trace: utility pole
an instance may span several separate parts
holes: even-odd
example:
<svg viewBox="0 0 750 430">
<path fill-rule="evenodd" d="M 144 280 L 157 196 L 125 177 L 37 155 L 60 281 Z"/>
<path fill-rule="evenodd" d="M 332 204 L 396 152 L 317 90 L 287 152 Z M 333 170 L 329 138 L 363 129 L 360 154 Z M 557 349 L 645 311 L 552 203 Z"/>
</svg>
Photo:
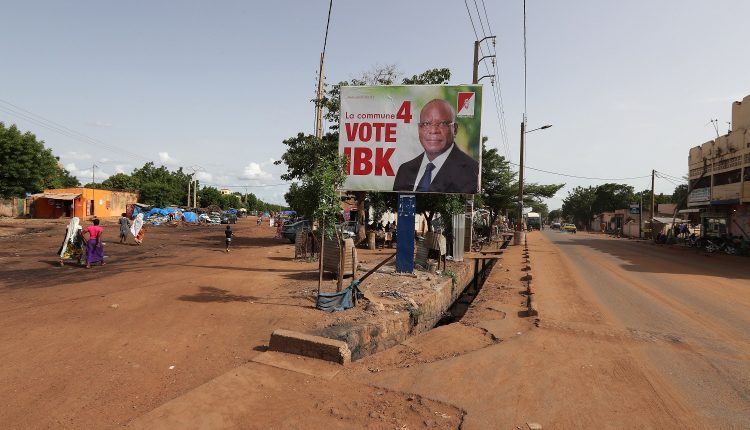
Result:
<svg viewBox="0 0 750 430">
<path fill-rule="evenodd" d="M 639 208 L 639 239 L 642 239 L 642 214 L 643 196 L 641 191 L 640 195 Z"/>
<path fill-rule="evenodd" d="M 494 46 L 495 40 L 495 36 L 488 36 L 474 42 L 473 74 L 472 81 L 473 84 L 478 84 L 481 79 L 488 77 L 491 79 L 492 84 L 494 84 L 494 75 L 486 75 L 479 77 L 478 68 L 479 70 L 479 63 L 486 58 L 492 58 L 493 65 L 494 67 L 495 55 L 489 55 L 479 58 L 480 50 L 480 46 L 483 41 L 487 39 L 492 39 Z M 473 241 L 474 201 L 473 195 L 470 198 L 470 215 L 469 238 L 468 242 L 464 244 L 464 250 L 470 250 Z M 455 248 L 455 241 L 454 243 L 454 250 Z"/>
<path fill-rule="evenodd" d="M 188 182 L 187 201 L 187 207 L 190 208 L 191 194 L 191 190 L 192 174 Z"/>
<path fill-rule="evenodd" d="M 651 194 L 652 192 L 651 201 L 651 221 L 652 239 L 654 239 L 653 232 L 654 222 L 653 222 L 655 215 L 655 198 L 654 189 L 655 175 L 655 171 L 656 170 L 652 169 L 651 182 Z"/>
<path fill-rule="evenodd" d="M 316 105 L 315 131 L 315 135 L 318 139 L 322 138 L 322 131 L 323 107 L 322 102 L 323 98 L 324 78 L 324 58 L 325 54 L 323 51 L 320 56 L 319 73 L 319 78 L 317 94 Z"/>
<path fill-rule="evenodd" d="M 492 63 L 494 67 L 495 55 L 489 55 L 479 58 L 480 50 L 480 43 L 487 39 L 492 39 L 494 47 L 496 36 L 487 36 L 480 40 L 474 42 L 474 49 L 473 72 L 473 76 L 472 83 L 476 84 L 482 79 L 486 77 L 491 77 L 489 78 L 494 79 L 494 75 L 486 75 L 479 78 L 478 73 L 479 64 L 486 58 L 492 58 Z M 494 80 L 492 80 L 493 85 L 494 84 Z"/>
<path fill-rule="evenodd" d="M 518 196 L 519 204 L 519 210 L 516 231 L 521 232 L 524 230 L 523 225 L 523 203 L 524 181 L 524 162 L 525 130 L 525 117 L 521 124 L 520 143 L 519 184 L 519 192 Z M 520 245 L 522 241 L 520 233 L 518 236 L 518 244 Z"/>
</svg>

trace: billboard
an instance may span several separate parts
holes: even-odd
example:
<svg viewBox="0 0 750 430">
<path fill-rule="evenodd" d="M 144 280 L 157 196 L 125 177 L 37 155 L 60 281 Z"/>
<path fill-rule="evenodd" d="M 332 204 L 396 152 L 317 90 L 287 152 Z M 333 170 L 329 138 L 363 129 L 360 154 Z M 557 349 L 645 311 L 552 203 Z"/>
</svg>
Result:
<svg viewBox="0 0 750 430">
<path fill-rule="evenodd" d="M 480 85 L 407 85 L 403 86 L 349 86 L 341 88 L 341 100 L 339 142 L 339 152 L 347 157 L 349 161 L 346 167 L 347 178 L 341 189 L 353 191 L 388 191 L 424 193 L 478 193 L 480 181 L 481 151 L 481 124 L 482 94 Z"/>
</svg>

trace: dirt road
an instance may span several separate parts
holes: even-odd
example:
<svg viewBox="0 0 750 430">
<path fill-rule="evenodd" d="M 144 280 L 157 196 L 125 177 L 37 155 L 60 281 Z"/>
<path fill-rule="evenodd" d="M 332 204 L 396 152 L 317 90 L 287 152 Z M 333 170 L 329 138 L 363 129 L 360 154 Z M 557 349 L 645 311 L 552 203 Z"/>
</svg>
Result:
<svg viewBox="0 0 750 430">
<path fill-rule="evenodd" d="M 540 325 L 504 338 L 502 342 L 467 354 L 413 368 L 393 368 L 367 378 L 372 384 L 419 394 L 454 404 L 467 412 L 462 429 L 476 429 L 520 426 L 531 421 L 543 424 L 545 428 L 656 428 L 663 429 L 708 428 L 745 429 L 750 427 L 750 375 L 749 356 L 750 286 L 747 259 L 727 256 L 710 256 L 598 235 L 534 232 L 529 239 L 537 301 L 541 312 Z M 457 343 L 461 335 L 445 335 L 443 346 Z M 418 338 L 410 342 L 417 349 L 425 343 Z M 486 286 L 480 295 L 492 294 L 493 286 Z M 469 310 L 469 319 L 481 306 Z M 514 262 L 510 252 L 505 264 Z"/>
<path fill-rule="evenodd" d="M 545 319 L 545 326 L 558 331 L 583 330 L 595 331 L 598 336 L 614 336 L 623 338 L 633 353 L 641 356 L 643 362 L 664 384 L 665 388 L 679 394 L 689 408 L 702 418 L 705 425 L 715 428 L 750 428 L 750 259 L 718 254 L 706 255 L 691 249 L 654 245 L 650 243 L 609 238 L 602 235 L 574 235 L 545 232 L 546 238 L 554 243 L 556 252 L 561 255 L 581 290 L 600 311 L 601 321 L 593 324 L 572 322 L 561 310 Z M 545 303 L 550 310 L 559 309 L 551 303 Z"/>
<path fill-rule="evenodd" d="M 346 367 L 265 351 L 270 332 L 277 327 L 311 333 L 342 318 L 313 310 L 315 263 L 291 261 L 292 247 L 274 238 L 269 226 L 256 227 L 252 221 L 239 223 L 233 252 L 223 253 L 221 226 L 153 228 L 142 247 L 107 244 L 108 265 L 87 270 L 74 267 L 57 268 L 54 256 L 64 222 L 42 223 L 5 230 L 25 235 L 0 238 L 0 360 L 0 420 L 5 428 L 340 428 L 525 428 L 527 422 L 538 422 L 545 428 L 660 428 L 747 428 L 750 422 L 748 326 L 750 295 L 746 258 L 710 256 L 595 235 L 548 232 L 528 234 L 540 321 L 523 317 L 521 247 L 510 247 L 460 321 L 445 325 Z M 361 259 L 377 260 L 380 256 L 363 252 Z"/>
<path fill-rule="evenodd" d="M 55 253 L 65 230 L 66 220 L 4 220 L 0 232 L 0 361 L 0 427 L 16 429 L 63 428 L 98 429 L 120 427 L 151 410 L 247 363 L 266 350 L 271 333 L 276 327 L 308 333 L 324 328 L 342 317 L 313 309 L 318 276 L 316 262 L 293 261 L 294 250 L 288 241 L 273 238 L 275 230 L 267 225 L 255 226 L 255 219 L 244 219 L 234 226 L 235 236 L 230 254 L 225 252 L 222 225 L 148 227 L 143 246 L 115 244 L 117 228 L 112 219 L 104 223 L 106 265 L 86 269 L 69 264 L 59 268 Z M 401 393 L 378 394 L 381 390 L 365 387 L 349 395 L 343 405 L 323 400 L 339 398 L 340 389 L 330 388 L 316 390 L 319 400 L 310 404 L 310 395 L 291 401 L 293 389 L 281 382 L 275 386 L 270 381 L 258 396 L 262 399 L 271 398 L 271 392 L 278 393 L 285 402 L 267 406 L 260 412 L 275 411 L 282 417 L 304 408 L 320 415 L 320 428 L 341 420 L 340 428 L 360 427 L 371 420 L 368 409 L 344 418 L 334 413 L 353 403 L 385 410 L 384 404 L 408 403 Z M 394 410 L 388 417 L 417 429 L 427 408 L 436 403 L 424 399 L 425 411 Z M 361 261 L 380 261 L 385 251 L 362 252 Z M 451 428 L 459 421 L 452 405 L 438 408 L 454 417 L 444 422 Z M 263 369 L 261 380 L 273 381 L 273 368 L 257 365 Z M 246 428 L 268 428 L 256 416 Z M 323 291 L 335 291 L 335 280 L 326 280 Z M 365 312 L 359 307 L 346 315 L 360 318 Z"/>
</svg>

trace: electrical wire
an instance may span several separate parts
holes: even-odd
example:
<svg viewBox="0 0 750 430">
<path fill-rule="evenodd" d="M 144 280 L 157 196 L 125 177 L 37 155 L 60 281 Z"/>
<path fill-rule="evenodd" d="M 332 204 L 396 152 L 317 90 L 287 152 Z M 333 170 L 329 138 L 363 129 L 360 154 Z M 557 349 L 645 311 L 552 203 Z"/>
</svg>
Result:
<svg viewBox="0 0 750 430">
<path fill-rule="evenodd" d="M 672 179 L 678 180 L 684 182 L 686 182 L 686 180 L 682 177 L 677 176 L 668 174 L 663 172 L 655 171 L 655 173 L 669 177 Z"/>
<path fill-rule="evenodd" d="M 326 27 L 324 39 L 324 43 L 322 52 L 324 56 L 325 54 L 329 29 L 330 19 L 331 18 L 332 2 L 334 0 L 330 0 Z"/>
<path fill-rule="evenodd" d="M 228 185 L 208 184 L 213 187 L 230 188 L 262 188 L 267 187 L 284 186 L 289 184 L 281 183 L 279 184 L 272 184 L 250 185 Z"/>
<path fill-rule="evenodd" d="M 12 107 L 8 107 L 0 105 L 0 110 L 18 118 L 23 119 L 41 127 L 60 134 L 82 143 L 100 147 L 116 153 L 141 160 L 152 161 L 147 158 L 142 156 L 103 142 L 41 116 L 0 98 L 0 102 Z"/>
<path fill-rule="evenodd" d="M 677 186 L 681 185 L 666 177 L 658 175 L 656 175 L 658 178 L 663 179 L 671 183 L 676 186 Z M 682 185 L 684 185 L 683 183 Z"/>
<path fill-rule="evenodd" d="M 524 116 L 523 120 L 526 124 L 527 110 L 527 51 L 526 28 L 526 0 L 524 0 L 523 3 L 523 52 L 524 64 L 523 68 L 524 72 Z"/>
<path fill-rule="evenodd" d="M 41 127 L 68 137 L 79 142 L 102 148 L 147 162 L 152 162 L 156 165 L 156 161 L 102 142 L 89 136 L 39 115 L 5 100 L 0 99 L 0 102 L 11 107 L 0 105 L 0 111 L 5 112 L 13 116 L 23 119 Z M 205 180 L 206 185 L 217 187 L 271 187 L 284 185 L 288 184 L 249 185 L 225 186 L 212 184 Z M 119 163 L 115 161 L 98 161 L 95 163 L 114 165 L 127 163 Z"/>
<path fill-rule="evenodd" d="M 505 124 L 504 111 L 502 101 L 501 91 L 499 87 L 499 73 L 496 65 L 497 61 L 493 62 L 493 67 L 494 75 L 490 70 L 486 63 L 483 64 L 488 76 L 493 76 L 493 80 L 491 86 L 500 133 L 500 137 L 501 145 L 505 153 L 509 158 L 509 147 L 507 135 L 507 128 Z M 473 16 L 468 4 L 467 0 L 464 0 L 465 5 L 476 40 L 487 40 L 487 35 L 476 0 L 474 0 L 475 9 L 477 10 L 477 17 L 481 27 L 483 37 L 480 38 L 473 20 Z M 491 28 L 488 17 L 486 13 L 486 8 L 483 2 L 483 7 L 485 11 L 485 17 L 488 29 Z M 483 59 L 485 57 L 484 48 L 480 43 L 479 51 Z M 498 90 L 495 89 L 495 79 L 498 79 Z M 497 59 L 497 54 L 495 49 L 493 54 L 496 61 Z"/>
<path fill-rule="evenodd" d="M 524 165 L 524 169 L 528 169 L 545 173 L 561 176 L 575 178 L 580 179 L 597 180 L 610 181 L 631 180 L 647 178 L 650 178 L 650 175 L 639 176 L 635 177 L 611 178 L 590 177 L 573 175 L 564 173 L 550 171 L 536 168 Z M 520 166 L 519 164 L 508 161 L 509 164 L 516 166 Z"/>
<path fill-rule="evenodd" d="M 510 157 L 507 133 L 507 128 L 505 124 L 504 112 L 501 93 L 499 73 L 497 66 L 498 61 L 495 46 L 496 42 L 494 42 L 489 53 L 495 58 L 491 63 L 493 67 L 492 73 L 485 62 L 482 63 L 488 75 L 492 76 L 491 85 L 497 118 L 501 136 L 501 144 L 507 156 Z M 487 39 L 488 35 L 484 28 L 477 1 L 473 0 L 482 31 L 483 39 Z M 485 13 L 485 19 L 489 31 L 489 35 L 493 35 L 484 3 L 483 4 L 483 9 Z M 483 59 L 485 55 L 483 46 L 481 44 L 479 48 Z M 497 80 L 497 90 L 495 85 Z"/>
</svg>

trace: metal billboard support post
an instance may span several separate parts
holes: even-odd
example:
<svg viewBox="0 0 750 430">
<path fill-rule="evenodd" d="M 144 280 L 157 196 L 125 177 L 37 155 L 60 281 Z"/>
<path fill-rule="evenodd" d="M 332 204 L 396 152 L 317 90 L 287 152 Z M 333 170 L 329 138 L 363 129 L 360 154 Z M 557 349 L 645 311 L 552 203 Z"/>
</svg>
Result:
<svg viewBox="0 0 750 430">
<path fill-rule="evenodd" d="M 416 202 L 415 194 L 399 194 L 398 199 L 398 215 L 397 236 L 396 265 L 396 272 L 401 273 L 413 273 L 414 269 L 414 253 Z"/>
</svg>

